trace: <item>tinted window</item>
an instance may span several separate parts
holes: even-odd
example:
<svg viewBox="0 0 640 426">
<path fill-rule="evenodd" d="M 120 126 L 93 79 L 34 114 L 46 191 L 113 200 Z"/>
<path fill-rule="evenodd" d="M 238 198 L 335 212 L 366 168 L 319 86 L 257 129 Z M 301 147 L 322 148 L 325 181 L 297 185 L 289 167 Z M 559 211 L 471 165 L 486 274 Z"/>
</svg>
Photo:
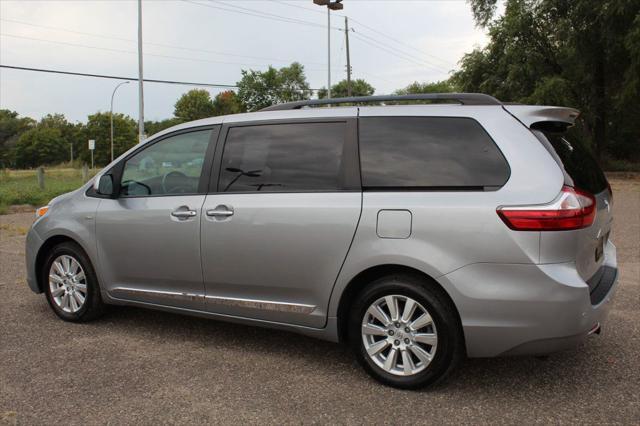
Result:
<svg viewBox="0 0 640 426">
<path fill-rule="evenodd" d="M 375 117 L 360 119 L 360 147 L 363 187 L 441 187 L 454 188 L 458 187 L 480 189 L 486 186 L 501 186 L 507 181 L 510 171 L 506 161 L 497 147 L 486 132 L 475 120 L 463 118 L 413 117 Z"/>
<path fill-rule="evenodd" d="M 230 129 L 225 143 L 219 187 L 220 192 L 257 191 L 270 192 L 279 191 L 336 190 L 341 188 L 341 162 L 345 136 L 345 123 L 305 123 L 303 124 L 284 124 L 235 127 Z"/>
<path fill-rule="evenodd" d="M 129 158 L 124 166 L 121 182 L 121 196 L 139 196 L 189 194 L 198 193 L 198 186 L 203 167 L 206 152 L 210 139 L 212 130 L 204 130 L 189 133 L 185 133 L 169 137 L 151 145 Z"/>
<path fill-rule="evenodd" d="M 602 192 L 607 188 L 607 181 L 603 172 L 595 159 L 584 145 L 579 140 L 564 133 L 534 131 L 534 133 L 563 169 L 570 180 L 567 183 L 595 194 Z"/>
</svg>

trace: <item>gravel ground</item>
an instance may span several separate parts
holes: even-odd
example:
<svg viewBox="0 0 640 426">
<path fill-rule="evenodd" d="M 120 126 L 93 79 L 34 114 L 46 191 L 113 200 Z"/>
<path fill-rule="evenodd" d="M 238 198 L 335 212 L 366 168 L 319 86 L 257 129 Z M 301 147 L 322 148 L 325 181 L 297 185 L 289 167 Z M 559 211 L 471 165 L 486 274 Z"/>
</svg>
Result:
<svg viewBox="0 0 640 426">
<path fill-rule="evenodd" d="M 619 291 L 603 333 L 578 348 L 543 359 L 529 357 L 468 360 L 446 383 L 428 391 L 402 391 L 384 387 L 371 380 L 356 364 L 349 352 L 342 346 L 286 333 L 132 308 L 113 308 L 106 317 L 93 323 L 79 325 L 61 322 L 51 311 L 42 295 L 33 294 L 26 285 L 24 267 L 24 236 L 34 216 L 25 213 L 0 216 L 0 424 L 209 423 L 460 423 L 471 424 L 494 423 L 520 424 L 543 423 L 609 423 L 640 424 L 640 180 L 613 180 L 615 199 L 615 223 L 613 237 L 621 270 Z"/>
</svg>

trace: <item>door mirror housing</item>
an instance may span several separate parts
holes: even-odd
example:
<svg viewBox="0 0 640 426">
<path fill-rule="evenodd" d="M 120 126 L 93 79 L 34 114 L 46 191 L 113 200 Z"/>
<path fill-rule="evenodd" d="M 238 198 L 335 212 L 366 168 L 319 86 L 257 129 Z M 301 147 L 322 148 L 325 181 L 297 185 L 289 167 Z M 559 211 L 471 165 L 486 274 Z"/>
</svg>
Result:
<svg viewBox="0 0 640 426">
<path fill-rule="evenodd" d="M 98 182 L 96 190 L 98 194 L 112 198 L 115 198 L 115 187 L 112 174 L 106 174 L 101 176 L 100 175 Z"/>
</svg>

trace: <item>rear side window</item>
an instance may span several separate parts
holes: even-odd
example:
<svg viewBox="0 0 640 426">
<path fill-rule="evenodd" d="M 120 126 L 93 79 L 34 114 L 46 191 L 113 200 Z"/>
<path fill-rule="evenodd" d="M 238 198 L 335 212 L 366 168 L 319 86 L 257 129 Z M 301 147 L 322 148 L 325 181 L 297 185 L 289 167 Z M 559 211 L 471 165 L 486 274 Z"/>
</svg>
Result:
<svg viewBox="0 0 640 426">
<path fill-rule="evenodd" d="M 565 133 L 555 132 L 545 132 L 538 130 L 533 130 L 534 133 L 558 163 L 564 169 L 565 175 L 565 183 L 587 191 L 593 194 L 597 194 L 605 190 L 608 184 L 605 175 L 596 160 L 581 142 Z"/>
<path fill-rule="evenodd" d="M 363 187 L 376 188 L 393 187 L 474 190 L 482 190 L 488 187 L 500 187 L 508 180 L 510 173 L 508 164 L 496 145 L 483 128 L 474 119 L 450 117 L 373 117 L 360 119 L 359 136 Z"/>
<path fill-rule="evenodd" d="M 346 123 L 302 123 L 300 124 L 277 124 L 234 127 L 229 130 L 224 149 L 220 179 L 218 189 L 222 192 L 257 192 L 326 191 L 338 190 L 342 188 L 341 172 L 346 130 Z"/>
</svg>

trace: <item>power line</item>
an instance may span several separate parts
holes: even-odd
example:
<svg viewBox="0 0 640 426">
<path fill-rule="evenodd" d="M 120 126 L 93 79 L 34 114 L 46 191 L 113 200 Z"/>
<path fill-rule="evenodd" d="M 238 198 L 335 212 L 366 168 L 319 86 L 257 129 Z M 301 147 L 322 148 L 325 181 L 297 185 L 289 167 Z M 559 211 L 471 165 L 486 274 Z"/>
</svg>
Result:
<svg viewBox="0 0 640 426">
<path fill-rule="evenodd" d="M 433 70 L 448 73 L 449 71 L 444 69 L 437 65 L 423 60 L 412 55 L 407 54 L 399 50 L 388 44 L 382 42 L 365 34 L 359 32 L 353 31 L 354 34 L 371 42 L 370 44 L 380 49 L 386 46 L 388 52 L 392 51 L 395 56 L 400 57 Z"/>
<path fill-rule="evenodd" d="M 0 36 L 49 43 L 92 49 L 100 50 L 119 53 L 137 54 L 137 51 L 110 48 L 74 43 L 30 37 L 4 33 L 0 33 Z M 168 59 L 174 59 L 190 61 L 210 63 L 227 65 L 254 66 L 263 67 L 271 64 L 257 63 L 251 63 L 231 62 L 197 58 L 175 56 L 149 53 L 145 53 L 145 56 L 150 56 Z M 321 69 L 307 68 L 306 71 L 324 71 L 326 68 Z"/>
<path fill-rule="evenodd" d="M 256 56 L 242 55 L 205 49 L 194 48 L 151 42 L 147 42 L 143 44 L 149 45 L 181 50 L 195 52 L 201 52 L 213 54 L 265 60 L 283 63 L 288 63 L 292 61 L 273 58 L 269 58 Z M 37 24 L 10 19 L 0 18 L 1 21 L 71 33 L 107 39 L 111 39 L 128 42 L 136 42 L 135 40 L 109 35 L 92 33 L 51 26 Z M 77 47 L 87 48 L 124 53 L 135 54 L 135 52 L 126 50 L 87 45 L 32 37 L 21 36 L 5 33 L 4 36 L 44 42 L 62 44 Z M 149 53 L 148 55 L 165 58 L 183 60 L 214 63 L 218 64 L 250 66 L 265 66 L 268 64 L 258 63 L 247 63 L 210 60 Z M 405 59 L 418 65 L 421 61 L 414 56 L 410 55 L 398 50 L 394 50 L 396 57 L 407 56 Z M 366 38 L 375 43 L 380 43 L 379 41 L 365 34 L 357 33 L 362 37 Z M 438 68 L 439 71 L 448 72 L 434 64 L 426 64 L 431 68 Z M 316 12 L 319 12 L 300 6 L 294 5 L 282 4 Z M 395 47 L 383 43 L 381 44 L 393 50 Z M 308 64 L 319 65 L 325 65 L 315 62 L 307 62 Z M 323 71 L 320 69 L 308 68 L 309 71 Z M 240 6 L 229 5 L 240 9 Z M 373 47 L 380 47 L 377 44 Z"/>
<path fill-rule="evenodd" d="M 74 43 L 52 40 L 42 39 L 33 37 L 21 36 L 13 34 L 4 33 L 0 33 L 0 36 L 4 37 L 8 37 L 55 44 L 66 45 L 74 47 L 79 47 L 107 51 L 120 53 L 137 54 L 136 51 L 111 48 Z M 263 66 L 266 64 L 250 63 L 228 62 L 194 58 L 182 57 L 168 55 L 145 53 L 146 56 L 150 56 L 174 59 L 202 62 L 206 62 L 229 65 L 259 66 Z"/>
<path fill-rule="evenodd" d="M 421 54 L 431 57 L 434 59 L 438 60 L 447 66 L 451 65 L 449 61 L 443 59 L 431 54 L 425 52 L 405 42 L 391 36 L 369 26 L 365 24 L 360 21 L 353 18 L 349 18 L 353 21 L 368 29 L 368 30 L 378 34 L 391 40 L 395 42 L 406 46 Z"/>
<path fill-rule="evenodd" d="M 437 71 L 444 72 L 444 71 L 433 68 L 434 67 L 427 66 L 423 63 L 419 62 L 407 57 L 401 55 L 394 51 L 395 50 L 388 49 L 379 45 L 374 42 L 368 40 L 357 33 L 354 33 L 353 36 L 360 41 L 378 49 L 404 60 L 415 64 L 420 67 L 426 68 L 430 68 Z"/>
<path fill-rule="evenodd" d="M 309 21 L 302 20 L 294 18 L 290 18 L 279 15 L 264 12 L 254 9 L 246 8 L 225 3 L 222 3 L 228 7 L 223 7 L 216 5 L 200 3 L 192 0 L 181 0 L 181 1 L 203 7 L 241 14 L 267 19 L 275 20 L 277 21 L 302 25 L 321 28 L 326 28 L 324 25 Z M 340 32 L 340 29 L 336 27 L 331 28 Z"/>
<path fill-rule="evenodd" d="M 355 74 L 362 74 L 366 76 L 369 76 L 376 79 L 392 84 L 396 84 L 397 82 L 381 76 L 379 75 L 368 73 L 370 72 L 363 71 L 359 68 Z M 354 79 L 352 75 L 352 80 Z"/>
<path fill-rule="evenodd" d="M 236 5 L 219 0 L 204 0 L 213 3 L 221 4 L 227 7 L 231 7 L 245 11 L 246 11 L 272 17 L 279 19 L 285 19 L 295 21 L 306 24 L 314 26 L 319 26 L 324 28 L 324 25 L 309 21 L 302 20 L 297 18 L 293 18 L 267 12 L 262 11 L 257 9 L 253 9 Z M 338 27 L 330 27 L 334 29 L 339 30 L 341 29 Z"/>
<path fill-rule="evenodd" d="M 233 12 L 249 14 L 253 16 L 259 16 L 268 19 L 296 21 L 292 23 L 299 23 L 316 27 L 324 28 L 323 25 L 308 21 L 300 20 L 296 18 L 290 18 L 275 14 L 245 7 L 235 5 L 219 0 L 209 0 L 207 1 L 212 2 L 237 9 L 227 9 L 212 5 L 199 3 L 192 0 L 181 0 L 185 2 L 215 9 L 219 9 Z M 392 46 L 366 35 L 360 35 L 367 38 L 368 38 L 376 43 L 370 45 L 380 48 L 379 43 L 395 51 L 394 56 L 401 57 L 400 55 L 405 55 L 404 59 L 420 65 L 421 62 L 428 63 L 424 60 L 406 52 L 399 51 L 396 47 Z M 448 73 L 448 71 L 435 64 L 429 64 L 425 66 L 441 72 Z M 284 5 L 305 9 L 304 7 L 278 2 Z M 332 26 L 331 28 L 337 31 L 343 32 L 342 28 Z"/>
<path fill-rule="evenodd" d="M 136 54 L 136 52 L 119 49 L 108 48 L 74 43 L 65 42 L 48 39 L 48 40 L 38 38 L 14 35 L 10 34 L 0 34 L 2 36 L 50 43 L 67 45 L 77 47 L 110 51 L 121 53 Z M 0 21 L 12 22 L 35 27 L 40 27 L 55 30 L 107 39 L 112 39 L 135 43 L 135 40 L 115 36 L 84 32 L 30 23 L 27 22 L 0 18 Z M 388 83 L 393 83 L 390 79 L 359 69 L 358 73 L 369 76 Z M 146 45 L 156 45 L 182 49 L 187 50 L 199 51 L 202 49 L 191 48 L 187 48 L 169 45 L 162 45 L 158 43 L 145 42 Z M 272 58 L 256 57 L 250 56 L 229 54 L 229 56 L 236 56 L 270 60 L 276 60 Z M 253 65 L 251 64 L 226 62 L 222 62 L 223 64 L 234 65 Z M 306 68 L 307 71 L 323 71 L 327 68 L 320 69 Z M 183 58 L 187 60 L 205 61 L 207 60 L 192 58 Z M 226 54 L 226 53 L 203 50 L 205 52 L 220 54 Z M 325 65 L 319 63 L 311 62 L 306 62 L 316 65 Z M 341 72 L 340 68 L 335 68 L 335 72 Z M 173 58 L 169 56 L 162 55 L 163 58 Z M 255 64 L 260 66 L 264 66 L 267 64 Z M 153 55 L 146 52 L 145 55 Z M 281 61 L 287 63 L 290 61 Z"/>
<path fill-rule="evenodd" d="M 110 75 L 76 72 L 40 68 L 26 67 L 0 64 L 0 68 L 12 69 L 16 70 L 38 72 L 46 73 L 67 75 L 87 77 L 108 79 L 117 80 L 138 81 L 138 77 L 129 77 Z M 152 79 L 146 78 L 142 81 L 150 83 L 156 83 L 193 86 L 208 87 L 234 89 L 239 87 L 237 85 L 214 83 L 207 83 L 191 82 L 170 80 Z M 309 91 L 316 92 L 319 90 L 317 89 L 310 88 Z M 301 89 L 288 89 L 284 91 L 297 90 L 303 90 Z"/>
<path fill-rule="evenodd" d="M 217 51 L 206 49 L 180 46 L 168 44 L 152 42 L 144 42 L 143 45 L 155 46 L 186 51 L 207 53 L 219 55 L 263 60 L 284 63 L 290 63 L 294 61 L 281 59 L 257 56 L 243 55 L 233 53 Z M 42 28 L 57 31 L 106 39 L 110 39 L 133 43 L 138 42 L 135 40 L 116 36 L 85 32 L 58 27 L 38 24 L 22 21 L 10 19 L 0 18 L 1 21 L 19 24 L 38 28 Z M 306 61 L 306 63 L 316 65 L 324 65 L 324 63 Z"/>
<path fill-rule="evenodd" d="M 318 10 L 309 8 L 295 4 L 291 4 L 284 1 L 278 0 L 270 0 L 270 1 L 284 5 L 290 7 L 292 7 L 304 10 L 310 12 L 312 12 L 320 14 L 325 15 L 325 13 Z M 337 13 L 335 13 L 335 15 L 340 17 L 344 17 L 344 15 L 341 15 Z"/>
<path fill-rule="evenodd" d="M 396 43 L 403 45 L 419 53 L 430 57 L 439 61 L 445 66 L 449 66 L 452 64 L 448 61 L 431 54 L 425 52 L 405 42 L 383 32 L 370 26 L 365 24 L 361 21 L 351 17 L 349 17 L 353 22 L 357 23 L 368 30 L 393 41 Z M 292 7 L 304 10 L 308 12 L 323 13 L 317 10 L 294 4 L 292 4 L 279 0 L 270 0 L 272 1 L 285 6 Z M 345 16 L 341 15 L 335 14 L 339 16 Z M 404 52 L 408 55 L 410 54 Z"/>
<path fill-rule="evenodd" d="M 17 70 L 39 72 L 47 73 L 68 75 L 99 78 L 119 80 L 138 81 L 138 77 L 128 77 L 109 75 L 86 73 L 67 71 L 37 68 L 6 65 L 0 64 L 0 68 L 4 68 Z M 145 77 L 144 82 L 170 84 L 208 87 L 223 88 L 236 88 L 239 87 L 235 85 L 212 83 L 203 83 L 179 81 L 154 79 L 146 79 Z"/>
<path fill-rule="evenodd" d="M 320 28 L 327 28 L 323 25 L 296 19 L 230 4 L 221 1 L 217 2 L 239 10 L 222 8 L 218 6 L 200 3 L 190 0 L 181 0 L 187 3 L 209 8 L 251 15 L 285 22 L 309 25 Z M 399 50 L 368 35 L 360 33 L 354 33 L 355 37 L 367 44 L 399 58 L 424 67 L 444 72 L 449 72 L 436 65 L 421 61 L 414 56 Z M 122 53 L 135 54 L 137 52 L 125 50 L 95 46 L 29 37 L 10 34 L 0 34 L 3 36 L 64 45 Z M 30 26 L 39 27 L 72 33 L 129 42 L 136 41 L 120 37 L 84 32 L 7 19 L 1 18 L 2 21 L 17 23 Z M 150 42 L 144 44 L 196 52 L 204 52 L 213 54 L 269 60 L 287 63 L 288 61 L 222 52 Z M 218 61 L 205 59 L 148 53 L 147 55 L 164 58 L 229 65 L 254 66 L 266 66 L 267 64 Z M 318 13 L 325 13 L 304 7 L 285 3 L 281 1 L 273 0 L 284 5 Z M 352 19 L 364 27 L 385 36 L 380 32 L 369 27 L 358 20 Z M 390 82 L 389 80 L 372 74 L 361 71 L 363 73 Z M 343 32 L 341 28 L 331 27 L 332 29 Z M 320 69 L 308 69 L 308 71 L 321 71 Z M 390 36 L 386 36 L 392 40 L 399 41 Z"/>
</svg>

